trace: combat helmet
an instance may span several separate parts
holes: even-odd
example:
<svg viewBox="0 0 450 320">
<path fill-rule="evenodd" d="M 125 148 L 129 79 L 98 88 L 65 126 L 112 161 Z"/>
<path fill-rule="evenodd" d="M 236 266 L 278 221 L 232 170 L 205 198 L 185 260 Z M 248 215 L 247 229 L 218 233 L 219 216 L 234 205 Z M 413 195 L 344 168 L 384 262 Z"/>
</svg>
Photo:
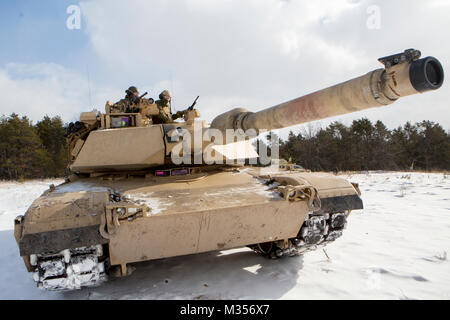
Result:
<svg viewBox="0 0 450 320">
<path fill-rule="evenodd" d="M 125 92 L 128 94 L 133 95 L 139 95 L 139 93 L 138 89 L 134 86 L 130 86 Z"/>
<path fill-rule="evenodd" d="M 166 100 L 165 97 L 169 97 L 171 100 L 171 95 L 169 91 L 167 90 L 165 90 L 161 92 L 159 96 L 159 99 L 162 100 Z"/>
</svg>

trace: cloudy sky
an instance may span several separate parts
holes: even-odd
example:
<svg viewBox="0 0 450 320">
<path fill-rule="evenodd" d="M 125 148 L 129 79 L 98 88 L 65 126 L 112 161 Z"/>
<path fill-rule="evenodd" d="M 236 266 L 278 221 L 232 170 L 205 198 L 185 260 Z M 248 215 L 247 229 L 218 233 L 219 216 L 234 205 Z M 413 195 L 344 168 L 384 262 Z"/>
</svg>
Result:
<svg viewBox="0 0 450 320">
<path fill-rule="evenodd" d="M 63 0 L 45 1 L 23 0 L 1 0 L 0 8 L 0 115 L 14 112 L 28 116 L 35 121 L 46 115 L 61 115 L 65 121 L 75 121 L 80 112 L 95 109 L 103 110 L 106 100 L 116 101 L 124 95 L 124 89 L 135 84 L 142 92 L 149 91 L 154 98 L 164 89 L 170 89 L 174 96 L 174 109 L 179 110 L 191 104 L 196 95 L 200 95 L 198 107 L 204 119 L 211 121 L 215 115 L 237 106 L 256 111 L 358 76 L 381 66 L 377 61 L 379 57 L 400 52 L 408 48 L 419 48 L 425 56 L 431 55 L 440 59 L 448 75 L 450 63 L 450 0 L 399 0 L 389 1 L 321 0 L 309 1 L 287 0 L 95 0 L 82 2 Z M 389 107 L 379 108 L 321 121 L 312 125 L 326 125 L 332 120 L 341 120 L 348 124 L 351 120 L 365 116 L 374 121 L 382 119 L 391 129 L 408 121 L 432 120 L 441 123 L 446 129 L 450 129 L 450 88 L 447 80 L 439 91 L 406 98 Z M 74 26 L 73 11 L 66 11 L 73 4 L 80 8 L 80 28 L 70 29 L 66 25 Z M 295 131 L 302 130 L 300 126 L 291 128 Z"/>
</svg>

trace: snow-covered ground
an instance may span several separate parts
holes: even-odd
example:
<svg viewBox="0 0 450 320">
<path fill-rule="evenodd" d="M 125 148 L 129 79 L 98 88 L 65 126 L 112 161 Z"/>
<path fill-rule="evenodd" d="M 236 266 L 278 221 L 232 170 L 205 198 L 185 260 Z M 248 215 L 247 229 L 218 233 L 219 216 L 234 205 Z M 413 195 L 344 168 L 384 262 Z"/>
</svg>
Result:
<svg viewBox="0 0 450 320">
<path fill-rule="evenodd" d="M 137 269 L 130 277 L 114 279 L 98 288 L 66 293 L 45 292 L 36 288 L 21 259 L 13 235 L 13 218 L 21 213 L 52 183 L 56 184 L 61 181 L 34 181 L 21 184 L 0 182 L 0 299 L 234 299 L 450 299 L 450 263 L 447 255 L 450 251 L 450 177 L 443 174 L 401 173 L 372 173 L 347 176 L 352 181 L 360 183 L 365 209 L 352 212 L 345 235 L 326 248 L 326 253 L 320 250 L 297 257 L 272 260 L 262 258 L 247 249 L 231 250 L 155 261 L 138 264 Z"/>
</svg>

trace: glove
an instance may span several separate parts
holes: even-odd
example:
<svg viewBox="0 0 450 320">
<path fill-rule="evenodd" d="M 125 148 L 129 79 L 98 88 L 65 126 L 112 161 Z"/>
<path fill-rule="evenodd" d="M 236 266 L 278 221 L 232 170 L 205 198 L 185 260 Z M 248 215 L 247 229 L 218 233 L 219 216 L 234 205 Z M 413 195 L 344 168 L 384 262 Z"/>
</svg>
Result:
<svg viewBox="0 0 450 320">
<path fill-rule="evenodd" d="M 177 113 L 173 115 L 173 119 L 177 119 L 183 117 L 184 115 L 184 111 L 178 111 Z"/>
</svg>

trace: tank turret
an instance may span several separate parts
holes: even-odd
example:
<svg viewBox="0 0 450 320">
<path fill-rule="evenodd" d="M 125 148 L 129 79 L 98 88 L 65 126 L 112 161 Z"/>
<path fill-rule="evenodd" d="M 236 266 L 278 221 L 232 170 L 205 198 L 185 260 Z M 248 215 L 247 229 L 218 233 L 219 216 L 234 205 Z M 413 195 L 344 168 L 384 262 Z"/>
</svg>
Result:
<svg viewBox="0 0 450 320">
<path fill-rule="evenodd" d="M 278 129 L 339 115 L 391 104 L 402 97 L 441 88 L 444 78 L 443 68 L 437 58 L 429 57 L 420 59 L 421 52 L 410 48 L 402 53 L 378 59 L 385 67 L 370 72 L 365 75 L 255 113 L 241 108 L 234 109 L 216 117 L 210 126 L 205 122 L 194 122 L 200 116 L 197 110 L 192 107 L 183 112 L 184 122 L 177 122 L 162 124 L 153 124 L 150 117 L 159 113 L 155 103 L 146 101 L 146 106 L 138 113 L 112 113 L 111 103 L 107 103 L 105 114 L 83 113 L 80 121 L 85 124 L 86 128 L 69 137 L 71 163 L 70 170 L 76 173 L 89 173 L 111 171 L 133 171 L 159 167 L 169 167 L 180 163 L 175 163 L 172 156 L 181 149 L 178 146 L 180 139 L 184 141 L 183 151 L 189 150 L 195 164 L 200 165 L 209 162 L 205 159 L 198 161 L 198 155 L 204 153 L 211 141 L 203 141 L 202 137 L 212 135 L 213 128 L 225 134 L 227 129 L 244 129 L 269 130 Z M 235 140 L 217 139 L 213 142 L 215 151 L 227 161 L 254 158 L 258 156 L 254 151 L 249 137 L 241 138 L 238 147 L 231 146 Z M 194 140 L 200 136 L 200 143 Z M 187 138 L 183 132 L 190 133 Z M 183 154 L 184 159 L 191 158 Z"/>
<path fill-rule="evenodd" d="M 443 69 L 439 61 L 433 57 L 420 58 L 421 54 L 419 50 L 409 49 L 401 53 L 378 59 L 385 67 L 370 72 L 365 75 L 307 95 L 272 107 L 255 113 L 249 112 L 245 109 L 237 108 L 220 115 L 213 120 L 211 127 L 224 131 L 228 129 L 241 129 L 245 131 L 249 129 L 266 130 L 278 129 L 339 115 L 360 111 L 366 109 L 385 106 L 393 103 L 402 97 L 437 89 L 441 88 L 444 78 Z"/>
</svg>

